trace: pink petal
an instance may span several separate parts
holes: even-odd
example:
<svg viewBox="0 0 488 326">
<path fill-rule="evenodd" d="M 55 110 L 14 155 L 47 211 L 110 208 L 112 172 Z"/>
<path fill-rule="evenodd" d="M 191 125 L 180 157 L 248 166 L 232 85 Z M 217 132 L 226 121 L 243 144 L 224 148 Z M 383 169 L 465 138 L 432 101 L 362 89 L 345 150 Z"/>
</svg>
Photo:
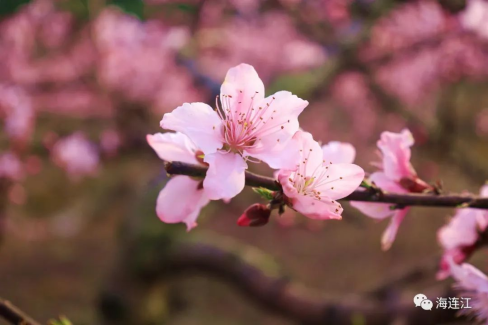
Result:
<svg viewBox="0 0 488 326">
<path fill-rule="evenodd" d="M 351 205 L 370 217 L 378 219 L 383 219 L 394 214 L 394 211 L 390 209 L 391 204 L 376 203 L 360 202 L 350 202 Z M 385 173 L 381 172 L 376 172 L 370 175 L 369 180 L 374 183 L 380 188 L 384 191 L 390 192 L 401 193 L 407 192 L 402 188 L 395 182 L 388 178 Z"/>
<path fill-rule="evenodd" d="M 406 193 L 407 191 L 403 188 L 396 182 L 389 178 L 386 174 L 387 173 L 380 172 L 376 172 L 372 174 L 371 174 L 369 178 L 370 181 L 373 182 L 380 188 L 384 191 L 388 192 L 399 193 Z"/>
<path fill-rule="evenodd" d="M 488 184 L 486 184 L 483 186 L 482 187 L 480 191 L 480 196 L 483 197 L 488 197 Z"/>
<path fill-rule="evenodd" d="M 199 164 L 195 156 L 196 148 L 187 136 L 181 133 L 171 133 L 157 133 L 153 135 L 147 135 L 147 141 L 161 159 L 167 161 L 179 161 L 191 164 Z"/>
<path fill-rule="evenodd" d="M 206 193 L 210 199 L 215 200 L 223 199 L 224 198 L 229 199 L 234 197 L 242 191 L 245 185 L 245 170 L 247 169 L 247 165 L 241 156 L 231 152 L 226 153 L 218 152 L 217 153 L 205 155 L 204 161 L 210 164 L 203 185 Z"/>
<path fill-rule="evenodd" d="M 247 113 L 251 108 L 253 106 L 261 102 L 265 95 L 265 90 L 264 85 L 254 68 L 250 65 L 243 63 L 230 69 L 227 73 L 224 81 L 221 87 L 221 100 L 224 107 L 232 108 L 233 113 L 237 115 L 240 113 Z"/>
<path fill-rule="evenodd" d="M 284 194 L 286 195 L 293 209 L 312 219 L 342 219 L 341 215 L 343 211 L 342 206 L 336 201 L 330 198 L 324 198 L 321 200 L 298 193 L 297 189 L 293 185 L 293 183 L 289 181 L 290 174 L 293 173 L 292 171 L 280 170 L 278 174 L 277 178 L 282 186 Z"/>
<path fill-rule="evenodd" d="M 326 162 L 339 163 L 353 163 L 355 158 L 356 152 L 354 146 L 348 143 L 340 142 L 336 141 L 332 141 L 322 147 L 323 157 Z"/>
<path fill-rule="evenodd" d="M 364 214 L 370 217 L 377 219 L 383 219 L 392 215 L 393 215 L 394 211 L 390 209 L 391 204 L 375 203 L 363 202 L 351 201 L 350 204 L 353 207 L 359 210 Z"/>
<path fill-rule="evenodd" d="M 293 138 L 295 140 L 300 144 L 299 151 L 300 149 L 300 160 L 302 165 L 306 158 L 306 163 L 305 170 L 299 172 L 308 176 L 312 176 L 316 170 L 324 165 L 323 154 L 320 145 L 315 141 L 310 133 L 306 132 L 299 130 L 301 131 L 297 131 Z"/>
<path fill-rule="evenodd" d="M 181 132 L 188 136 L 195 145 L 205 153 L 213 153 L 222 147 L 222 122 L 219 116 L 211 107 L 206 104 L 197 102 L 198 103 L 185 103 L 171 112 L 164 115 L 160 124 L 162 128 Z"/>
<path fill-rule="evenodd" d="M 166 223 L 178 223 L 182 222 L 187 225 L 188 231 L 196 225 L 196 221 L 201 209 L 210 201 L 202 188 L 198 187 L 201 181 L 197 181 L 185 176 L 173 176 L 168 182 L 158 195 L 156 209 L 156 213 L 161 220 Z"/>
<path fill-rule="evenodd" d="M 479 216 L 483 212 L 475 209 L 459 209 L 454 217 L 450 221 L 448 224 L 440 228 L 437 234 L 439 242 L 444 249 L 448 250 L 463 246 L 468 246 L 473 244 L 477 241 L 479 236 L 478 231 L 478 222 Z"/>
<path fill-rule="evenodd" d="M 346 197 L 359 187 L 364 178 L 364 170 L 360 167 L 354 164 L 332 164 L 328 165 L 326 183 L 322 182 L 320 187 L 315 188 L 325 195 L 333 199 L 340 199 Z"/>
<path fill-rule="evenodd" d="M 383 132 L 380 139 L 377 144 L 383 155 L 383 168 L 386 175 L 391 179 L 397 181 L 404 177 L 412 176 L 416 174 L 410 162 L 411 152 L 410 147 L 413 145 L 414 141 L 413 137 L 409 130 L 405 129 L 401 133 Z"/>
<path fill-rule="evenodd" d="M 249 155 L 256 157 L 259 155 L 268 157 L 269 161 L 262 159 L 273 168 L 281 168 L 288 165 L 283 162 L 281 163 L 277 160 L 270 160 L 271 157 L 270 152 L 278 153 L 287 147 L 289 142 L 298 130 L 299 126 L 298 117 L 303 110 L 308 105 L 308 101 L 303 100 L 289 92 L 285 91 L 280 91 L 268 97 L 258 106 L 263 108 L 262 118 L 265 123 L 258 126 L 258 131 L 256 135 L 259 140 L 255 148 L 248 151 Z"/>
<path fill-rule="evenodd" d="M 337 201 L 324 199 L 320 201 L 312 197 L 308 196 L 304 196 L 298 193 L 296 196 L 292 198 L 292 208 L 309 218 L 314 219 L 326 220 L 329 219 L 342 219 L 342 215 L 343 209 Z"/>
<path fill-rule="evenodd" d="M 397 210 L 391 220 L 387 228 L 384 232 L 381 240 L 382 248 L 385 251 L 389 249 L 393 243 L 396 237 L 397 232 L 401 223 L 408 212 L 410 210 L 407 208 L 408 209 Z"/>
<path fill-rule="evenodd" d="M 299 151 L 300 147 L 299 143 L 295 139 L 291 139 L 284 148 L 274 148 L 273 150 L 250 154 L 247 152 L 243 153 L 246 155 L 248 154 L 264 162 L 274 169 L 295 169 L 299 161 L 300 157 Z"/>
<path fill-rule="evenodd" d="M 480 270 L 469 264 L 465 263 L 458 265 L 451 261 L 449 262 L 452 277 L 458 281 L 460 286 L 467 290 L 472 290 L 480 292 L 488 292 L 488 277 L 482 272 Z"/>
</svg>

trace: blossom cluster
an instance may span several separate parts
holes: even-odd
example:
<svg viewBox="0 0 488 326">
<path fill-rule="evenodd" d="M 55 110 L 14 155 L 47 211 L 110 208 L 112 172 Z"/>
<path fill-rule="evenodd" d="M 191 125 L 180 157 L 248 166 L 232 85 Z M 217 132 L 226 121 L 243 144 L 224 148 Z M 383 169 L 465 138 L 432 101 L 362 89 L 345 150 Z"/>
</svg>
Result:
<svg viewBox="0 0 488 326">
<path fill-rule="evenodd" d="M 283 203 L 313 219 L 340 219 L 343 208 L 337 201 L 353 192 L 363 182 L 364 170 L 351 162 L 355 150 L 348 145 L 342 146 L 335 144 L 322 148 L 311 134 L 299 129 L 298 117 L 309 103 L 286 91 L 281 91 L 266 97 L 263 83 L 252 66 L 242 63 L 228 71 L 214 109 L 205 103 L 186 103 L 165 115 L 161 121 L 161 128 L 172 130 L 177 133 L 148 135 L 148 142 L 163 160 L 205 165 L 208 169 L 204 181 L 197 181 L 185 176 L 173 177 L 159 195 L 156 210 L 161 220 L 171 223 L 184 222 L 190 230 L 194 225 L 200 209 L 211 200 L 229 200 L 239 194 L 245 186 L 245 174 L 249 163 L 264 162 L 277 171 L 277 179 L 282 186 Z M 271 208 L 261 210 L 268 216 Z"/>
</svg>

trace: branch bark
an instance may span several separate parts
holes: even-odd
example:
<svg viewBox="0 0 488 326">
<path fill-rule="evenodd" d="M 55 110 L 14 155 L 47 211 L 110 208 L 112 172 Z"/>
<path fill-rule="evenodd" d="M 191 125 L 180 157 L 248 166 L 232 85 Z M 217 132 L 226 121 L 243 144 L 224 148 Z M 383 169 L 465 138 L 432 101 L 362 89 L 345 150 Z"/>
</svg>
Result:
<svg viewBox="0 0 488 326">
<path fill-rule="evenodd" d="M 14 305 L 8 301 L 0 298 L 0 316 L 4 318 L 4 319 L 12 324 L 19 325 L 40 325 L 40 323 L 36 321 L 24 312 Z"/>
<path fill-rule="evenodd" d="M 160 256 L 142 271 L 140 277 L 146 280 L 164 279 L 170 277 L 179 277 L 186 273 L 204 273 L 225 281 L 245 295 L 254 303 L 263 308 L 274 312 L 303 324 L 352 324 L 358 318 L 366 324 L 390 324 L 398 322 L 409 324 L 441 324 L 453 321 L 455 317 L 452 311 L 438 309 L 430 311 L 425 311 L 414 306 L 411 301 L 405 302 L 398 301 L 386 303 L 367 296 L 351 296 L 341 299 L 322 297 L 282 276 L 269 276 L 257 266 L 249 264 L 236 254 L 207 244 L 193 244 L 189 243 L 178 246 L 170 253 Z M 449 294 L 442 293 L 444 297 Z"/>
<path fill-rule="evenodd" d="M 355 201 L 381 203 L 388 203 L 396 205 L 400 207 L 413 206 L 453 207 L 474 208 L 488 209 L 488 198 L 470 195 L 450 194 L 443 195 L 431 194 L 419 194 L 413 193 L 403 194 L 382 192 L 384 191 L 357 190 L 341 200 L 343 201 Z M 184 175 L 201 178 L 206 176 L 207 167 L 188 164 L 180 162 L 165 162 L 165 168 L 168 174 L 173 175 Z M 256 174 L 246 171 L 246 185 L 253 187 L 262 187 L 270 190 L 277 191 L 281 190 L 281 186 L 274 179 Z"/>
</svg>

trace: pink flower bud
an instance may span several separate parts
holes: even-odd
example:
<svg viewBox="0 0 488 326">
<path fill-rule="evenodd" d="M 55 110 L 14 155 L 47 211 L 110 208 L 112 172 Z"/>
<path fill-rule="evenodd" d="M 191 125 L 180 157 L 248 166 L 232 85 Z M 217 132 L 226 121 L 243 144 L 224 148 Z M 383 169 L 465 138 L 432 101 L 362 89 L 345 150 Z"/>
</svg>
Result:
<svg viewBox="0 0 488 326">
<path fill-rule="evenodd" d="M 262 226 L 268 223 L 271 211 L 266 205 L 260 204 L 254 204 L 249 207 L 246 210 L 239 218 L 236 223 L 240 226 Z"/>
</svg>

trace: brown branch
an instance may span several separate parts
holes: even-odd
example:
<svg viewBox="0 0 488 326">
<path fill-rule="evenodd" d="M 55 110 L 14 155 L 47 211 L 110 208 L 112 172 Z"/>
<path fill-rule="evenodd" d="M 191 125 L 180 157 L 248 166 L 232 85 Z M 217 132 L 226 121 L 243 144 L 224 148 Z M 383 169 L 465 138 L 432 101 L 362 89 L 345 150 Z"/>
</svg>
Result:
<svg viewBox="0 0 488 326">
<path fill-rule="evenodd" d="M 4 319 L 12 324 L 19 325 L 40 325 L 40 323 L 36 321 L 17 307 L 8 301 L 0 298 L 0 316 Z"/>
<path fill-rule="evenodd" d="M 477 208 L 488 209 L 488 197 L 454 194 L 439 195 L 435 194 L 420 194 L 412 193 L 404 194 L 362 190 L 357 190 L 341 200 L 346 201 L 356 201 L 380 203 L 390 203 L 400 207 L 413 206 L 457 207 L 469 208 Z M 202 178 L 206 175 L 207 167 L 188 164 L 180 162 L 165 162 L 165 168 L 168 173 L 174 175 L 185 175 Z M 272 190 L 277 191 L 281 190 L 281 186 L 273 179 L 246 171 L 246 185 L 253 187 L 263 187 Z"/>
<path fill-rule="evenodd" d="M 419 323 L 430 324 L 445 323 L 454 320 L 454 312 L 439 309 L 427 311 L 415 307 L 411 301 L 405 302 L 398 301 L 385 303 L 366 297 L 351 296 L 340 300 L 331 297 L 327 298 L 320 296 L 292 282 L 288 278 L 281 276 L 271 276 L 263 271 L 257 266 L 249 264 L 236 254 L 210 245 L 201 244 L 183 244 L 176 247 L 166 255 L 161 255 L 141 272 L 140 276 L 146 281 L 170 277 L 179 277 L 186 273 L 205 273 L 227 282 L 244 294 L 256 304 L 264 308 L 304 324 L 352 324 L 357 317 L 367 324 L 391 324 L 400 320 L 407 324 L 415 324 Z"/>
</svg>

